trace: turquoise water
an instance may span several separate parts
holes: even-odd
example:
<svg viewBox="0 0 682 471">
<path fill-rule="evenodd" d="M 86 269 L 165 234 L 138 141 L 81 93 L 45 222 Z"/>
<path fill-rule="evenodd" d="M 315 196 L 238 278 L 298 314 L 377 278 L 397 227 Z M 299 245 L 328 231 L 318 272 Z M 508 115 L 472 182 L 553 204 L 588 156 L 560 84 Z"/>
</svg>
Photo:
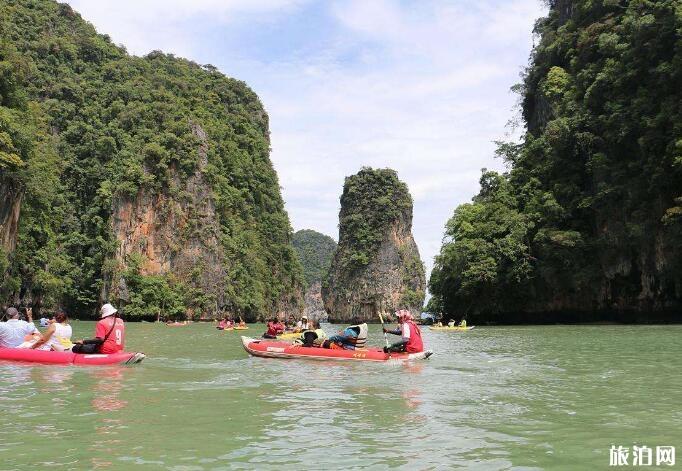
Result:
<svg viewBox="0 0 682 471">
<path fill-rule="evenodd" d="M 674 445 L 682 454 L 682 326 L 605 326 L 479 327 L 468 333 L 424 332 L 425 342 L 437 353 L 428 361 L 403 365 L 298 361 L 251 358 L 242 350 L 238 332 L 221 332 L 206 323 L 180 327 L 130 323 L 127 328 L 128 350 L 144 351 L 150 358 L 134 367 L 67 367 L 0 363 L 0 394 L 4 406 L 0 426 L 0 469 L 166 469 L 170 470 L 289 469 L 599 469 L 608 467 L 610 445 Z M 74 322 L 75 337 L 88 336 L 94 329 L 94 322 Z M 384 343 L 378 327 L 371 326 L 373 344 Z M 250 335 L 262 333 L 262 327 L 251 326 Z"/>
</svg>

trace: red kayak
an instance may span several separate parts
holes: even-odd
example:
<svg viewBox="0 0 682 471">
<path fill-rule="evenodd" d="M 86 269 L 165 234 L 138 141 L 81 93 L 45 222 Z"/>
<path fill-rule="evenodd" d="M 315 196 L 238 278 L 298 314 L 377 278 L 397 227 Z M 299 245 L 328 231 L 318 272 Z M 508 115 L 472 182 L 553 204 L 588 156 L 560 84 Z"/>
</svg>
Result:
<svg viewBox="0 0 682 471">
<path fill-rule="evenodd" d="M 245 349 L 252 356 L 271 358 L 297 358 L 319 360 L 371 361 L 376 362 L 416 360 L 427 359 L 434 353 L 430 350 L 416 353 L 384 353 L 382 349 L 372 348 L 357 350 L 328 349 L 317 347 L 306 347 L 282 341 L 250 338 L 242 336 L 242 342 Z"/>
<path fill-rule="evenodd" d="M 26 362 L 46 364 L 64 364 L 87 365 L 135 364 L 140 363 L 145 357 L 144 353 L 132 352 L 122 352 L 110 354 L 77 354 L 70 351 L 61 352 L 12 348 L 0 348 L 0 361 Z"/>
</svg>

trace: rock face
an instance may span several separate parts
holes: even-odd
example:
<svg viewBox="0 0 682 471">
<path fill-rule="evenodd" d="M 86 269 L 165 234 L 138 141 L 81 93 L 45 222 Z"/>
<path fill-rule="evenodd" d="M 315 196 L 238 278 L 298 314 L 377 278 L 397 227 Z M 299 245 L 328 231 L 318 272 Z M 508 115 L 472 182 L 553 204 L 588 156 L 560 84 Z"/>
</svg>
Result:
<svg viewBox="0 0 682 471">
<path fill-rule="evenodd" d="M 305 306 L 304 313 L 310 320 L 319 320 L 327 318 L 327 314 L 324 308 L 324 302 L 323 304 L 321 289 L 322 285 L 320 281 L 317 281 L 308 286 L 305 292 L 304 299 Z"/>
<path fill-rule="evenodd" d="M 20 188 L 17 187 L 12 180 L 5 178 L 0 178 L 0 247 L 6 254 L 14 251 L 16 244 L 18 225 L 22 196 Z"/>
<path fill-rule="evenodd" d="M 363 168 L 358 174 L 346 178 L 341 203 L 339 231 L 339 246 L 334 256 L 328 278 L 322 289 L 324 305 L 330 321 L 344 323 L 358 320 L 377 323 L 379 313 L 390 312 L 399 309 L 408 309 L 414 313 L 420 312 L 424 301 L 425 279 L 424 269 L 412 233 L 412 202 L 407 186 L 399 180 L 395 170 Z"/>
<path fill-rule="evenodd" d="M 322 281 L 326 279 L 337 244 L 331 237 L 312 230 L 298 230 L 293 236 L 292 242 L 302 266 L 306 283 L 305 302 L 305 313 L 309 319 L 318 319 L 326 317 L 321 295 L 321 289 Z"/>
<path fill-rule="evenodd" d="M 228 262 L 219 244 L 220 229 L 212 196 L 203 174 L 207 164 L 207 137 L 200 125 L 192 125 L 192 131 L 199 140 L 199 161 L 196 172 L 184 181 L 174 172 L 172 184 L 184 197 L 177 200 L 170 198 L 164 193 L 154 193 L 141 189 L 135 198 L 121 198 L 113 201 L 112 228 L 118 244 L 115 258 L 120 268 L 126 266 L 129 255 L 142 254 L 141 275 L 172 274 L 179 279 L 193 279 L 193 286 L 215 299 L 217 306 L 224 306 L 227 301 L 223 285 L 227 283 Z M 111 285 L 111 293 L 105 293 L 104 298 L 114 297 L 126 300 L 126 281 L 123 277 Z M 202 267 L 194 274 L 197 267 Z"/>
</svg>

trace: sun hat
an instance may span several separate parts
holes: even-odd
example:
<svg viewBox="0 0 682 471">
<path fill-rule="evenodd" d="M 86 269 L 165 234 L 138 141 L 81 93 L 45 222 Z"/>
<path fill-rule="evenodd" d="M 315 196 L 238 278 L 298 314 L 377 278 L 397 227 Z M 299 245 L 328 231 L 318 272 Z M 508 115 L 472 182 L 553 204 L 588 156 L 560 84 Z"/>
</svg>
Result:
<svg viewBox="0 0 682 471">
<path fill-rule="evenodd" d="M 112 305 L 108 303 L 104 304 L 100 310 L 101 318 L 104 318 L 112 315 L 116 313 L 117 309 Z"/>
</svg>

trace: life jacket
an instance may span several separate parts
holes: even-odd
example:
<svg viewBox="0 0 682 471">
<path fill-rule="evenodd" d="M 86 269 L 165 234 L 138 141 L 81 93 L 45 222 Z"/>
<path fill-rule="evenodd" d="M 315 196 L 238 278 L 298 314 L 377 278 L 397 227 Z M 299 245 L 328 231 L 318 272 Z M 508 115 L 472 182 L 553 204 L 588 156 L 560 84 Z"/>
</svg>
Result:
<svg viewBox="0 0 682 471">
<path fill-rule="evenodd" d="M 367 338 L 368 332 L 368 327 L 366 323 L 361 324 L 348 327 L 359 333 L 355 339 L 351 339 L 351 343 L 355 346 L 355 349 L 364 349 L 366 345 Z"/>
<path fill-rule="evenodd" d="M 420 329 L 413 321 L 409 320 L 403 323 L 408 324 L 410 332 L 410 337 L 406 346 L 406 353 L 417 353 L 423 351 L 423 343 Z"/>
<path fill-rule="evenodd" d="M 269 322 L 267 325 L 267 329 L 266 334 L 270 336 L 275 337 L 278 333 L 277 324 L 273 323 L 274 322 Z"/>
</svg>

